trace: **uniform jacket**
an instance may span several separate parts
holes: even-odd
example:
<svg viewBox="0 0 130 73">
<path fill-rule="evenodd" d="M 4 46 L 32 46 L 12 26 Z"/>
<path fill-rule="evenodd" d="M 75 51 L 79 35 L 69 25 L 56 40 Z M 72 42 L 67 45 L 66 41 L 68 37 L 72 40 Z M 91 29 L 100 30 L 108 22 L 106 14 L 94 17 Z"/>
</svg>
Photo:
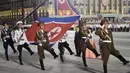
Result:
<svg viewBox="0 0 130 73">
<path fill-rule="evenodd" d="M 66 42 L 66 39 L 68 35 L 66 32 L 61 38 L 59 41 L 61 43 L 62 43 Z"/>
<path fill-rule="evenodd" d="M 26 43 L 29 44 L 29 43 L 26 37 L 25 33 L 22 29 L 18 29 L 14 31 L 14 40 L 18 45 L 22 45 Z"/>
<path fill-rule="evenodd" d="M 74 39 L 75 44 L 77 42 L 78 43 L 81 39 L 81 37 L 79 31 L 77 32 L 76 30 L 75 34 Z"/>
<path fill-rule="evenodd" d="M 99 36 L 101 40 L 110 40 L 113 45 L 113 38 L 112 31 L 110 30 L 108 30 L 108 34 L 105 30 L 101 29 L 97 29 L 95 33 L 95 34 Z M 109 37 L 108 38 L 108 36 L 109 36 Z"/>
<path fill-rule="evenodd" d="M 12 38 L 12 36 L 10 32 L 9 34 L 10 30 L 8 29 L 3 29 L 1 32 L 1 37 L 3 42 L 7 42 L 10 43 L 8 42 L 13 43 Z"/>
<path fill-rule="evenodd" d="M 36 33 L 35 39 L 34 39 L 36 43 L 37 44 L 41 44 L 47 46 L 48 45 L 49 47 L 49 41 L 48 37 L 47 32 L 43 30 L 43 33 L 41 30 L 37 30 Z"/>
<path fill-rule="evenodd" d="M 80 39 L 84 40 L 85 41 L 89 41 L 92 37 L 89 32 L 88 30 L 84 31 L 80 31 L 79 33 L 80 35 Z"/>
<path fill-rule="evenodd" d="M 100 49 L 107 49 L 102 47 L 106 47 L 105 46 L 110 50 L 115 49 L 114 46 L 113 38 L 112 31 L 108 30 L 108 34 L 105 30 L 101 29 L 97 29 L 95 33 L 97 35 L 101 38 L 100 39 L 99 43 Z M 107 40 L 112 41 L 110 42 L 101 42 L 104 41 Z M 109 37 L 108 38 L 108 36 L 109 36 Z"/>
</svg>

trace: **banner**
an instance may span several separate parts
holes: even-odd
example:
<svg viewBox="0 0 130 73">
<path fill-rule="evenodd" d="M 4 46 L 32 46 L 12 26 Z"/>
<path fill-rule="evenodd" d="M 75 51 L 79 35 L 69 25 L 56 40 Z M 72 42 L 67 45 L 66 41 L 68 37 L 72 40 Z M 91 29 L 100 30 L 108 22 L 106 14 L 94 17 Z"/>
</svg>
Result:
<svg viewBox="0 0 130 73">
<path fill-rule="evenodd" d="M 56 15 L 65 16 L 75 15 L 79 15 L 76 9 L 74 9 L 70 2 L 72 0 L 55 0 L 55 9 L 56 13 L 55 11 Z"/>
<path fill-rule="evenodd" d="M 36 31 L 39 29 L 37 25 L 37 23 L 40 22 L 45 22 L 44 29 L 44 30 L 48 32 L 49 42 L 50 40 L 50 45 L 54 45 L 54 43 L 60 39 L 66 32 L 75 22 L 78 18 L 79 19 L 80 16 L 72 16 L 74 17 L 70 17 L 58 18 L 43 18 L 45 17 L 38 18 L 38 21 L 38 22 L 37 22 L 34 22 L 30 28 L 27 28 L 29 29 L 25 32 L 26 34 L 26 36 L 28 40 L 30 43 L 31 44 L 35 44 L 34 41 Z"/>
</svg>

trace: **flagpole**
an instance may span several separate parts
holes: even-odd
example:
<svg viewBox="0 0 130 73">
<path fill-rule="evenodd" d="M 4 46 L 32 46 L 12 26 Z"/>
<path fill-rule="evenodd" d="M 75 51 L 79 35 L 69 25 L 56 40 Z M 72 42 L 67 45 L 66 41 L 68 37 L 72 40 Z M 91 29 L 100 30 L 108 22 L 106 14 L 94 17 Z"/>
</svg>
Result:
<svg viewBox="0 0 130 73">
<path fill-rule="evenodd" d="M 36 7 L 36 8 L 27 15 L 25 17 L 21 17 L 24 19 L 19 18 L 17 21 L 14 22 L 17 22 L 19 20 L 23 21 L 34 12 L 43 4 L 44 4 L 45 1 L 48 1 L 46 0 L 44 0 L 44 1 L 37 6 Z M 9 33 L 11 33 L 11 31 L 12 31 L 16 28 L 17 24 L 16 23 L 12 29 L 11 29 Z"/>
</svg>

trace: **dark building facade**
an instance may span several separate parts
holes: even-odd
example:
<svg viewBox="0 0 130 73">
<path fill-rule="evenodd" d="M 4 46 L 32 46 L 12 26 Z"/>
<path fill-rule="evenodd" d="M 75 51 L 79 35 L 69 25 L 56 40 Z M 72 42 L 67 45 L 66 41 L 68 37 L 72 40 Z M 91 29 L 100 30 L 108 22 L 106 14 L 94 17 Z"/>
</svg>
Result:
<svg viewBox="0 0 130 73">
<path fill-rule="evenodd" d="M 45 3 L 39 7 L 36 11 L 36 15 L 38 13 L 37 17 L 38 16 L 45 16 L 47 14 L 47 10 L 44 10 L 44 9 L 47 4 L 48 0 L 0 0 L 0 21 L 4 21 L 11 22 L 16 21 L 22 18 L 32 12 L 35 8 L 35 7 L 44 1 L 45 1 Z M 27 20 L 29 21 L 27 21 L 28 23 L 31 22 L 33 19 L 33 14 L 29 16 L 28 16 Z M 42 13 L 40 12 L 39 11 L 39 10 L 43 12 Z"/>
</svg>

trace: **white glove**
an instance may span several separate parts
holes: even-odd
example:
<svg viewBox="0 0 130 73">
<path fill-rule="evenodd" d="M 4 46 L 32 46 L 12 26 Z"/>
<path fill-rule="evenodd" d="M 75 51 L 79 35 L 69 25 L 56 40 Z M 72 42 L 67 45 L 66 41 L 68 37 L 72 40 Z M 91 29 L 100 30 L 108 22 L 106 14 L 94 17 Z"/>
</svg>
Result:
<svg viewBox="0 0 130 73">
<path fill-rule="evenodd" d="M 90 33 L 89 35 L 88 33 L 88 37 L 91 37 Z"/>
<path fill-rule="evenodd" d="M 6 40 L 3 41 L 6 42 Z"/>
<path fill-rule="evenodd" d="M 104 26 L 104 23 L 101 27 L 103 30 L 105 25 Z"/>
<path fill-rule="evenodd" d="M 10 36 L 6 36 L 6 38 L 10 38 Z"/>
<path fill-rule="evenodd" d="M 42 44 L 39 44 L 39 46 L 42 46 Z"/>
<path fill-rule="evenodd" d="M 86 42 L 91 39 L 88 37 L 85 39 L 85 43 Z"/>
<path fill-rule="evenodd" d="M 45 42 L 46 42 L 46 38 L 45 40 L 42 41 Z"/>
</svg>

